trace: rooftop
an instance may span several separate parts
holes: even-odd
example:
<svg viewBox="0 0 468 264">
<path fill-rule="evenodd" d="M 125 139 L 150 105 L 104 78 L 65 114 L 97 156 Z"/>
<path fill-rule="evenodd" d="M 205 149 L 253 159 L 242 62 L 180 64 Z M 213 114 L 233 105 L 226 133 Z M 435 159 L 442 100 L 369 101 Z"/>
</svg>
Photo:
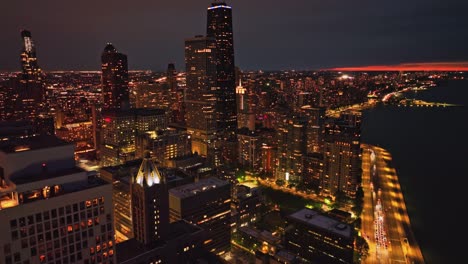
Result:
<svg viewBox="0 0 468 264">
<path fill-rule="evenodd" d="M 289 218 L 305 223 L 311 226 L 317 227 L 347 238 L 351 238 L 352 234 L 352 228 L 347 224 L 339 221 L 330 217 L 323 215 L 316 211 L 306 208 L 303 209 L 298 211 L 290 215 L 289 214 Z"/>
<path fill-rule="evenodd" d="M 6 153 L 13 153 L 40 149 L 49 148 L 68 145 L 73 145 L 73 143 L 69 143 L 62 140 L 54 136 L 44 135 L 39 135 L 41 136 L 36 136 L 24 138 L 16 138 L 11 140 L 0 142 L 0 151 Z"/>
<path fill-rule="evenodd" d="M 203 179 L 197 182 L 185 185 L 171 189 L 169 191 L 171 195 L 181 198 L 185 198 L 193 196 L 197 194 L 198 193 L 207 191 L 213 189 L 228 185 L 229 185 L 229 183 L 225 181 L 221 180 L 217 178 L 211 177 L 212 178 Z"/>
</svg>

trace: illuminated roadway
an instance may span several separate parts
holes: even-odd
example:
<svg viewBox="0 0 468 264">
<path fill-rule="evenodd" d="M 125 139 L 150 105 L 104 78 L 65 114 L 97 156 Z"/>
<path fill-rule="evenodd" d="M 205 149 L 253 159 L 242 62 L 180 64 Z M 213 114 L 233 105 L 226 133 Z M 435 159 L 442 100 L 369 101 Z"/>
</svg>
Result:
<svg viewBox="0 0 468 264">
<path fill-rule="evenodd" d="M 384 149 L 374 146 L 363 144 L 363 178 L 364 200 L 364 208 L 362 216 L 362 231 L 363 235 L 368 241 L 370 247 L 369 251 L 370 255 L 363 263 L 424 263 L 423 256 L 411 229 L 410 222 L 401 190 L 396 173 L 395 169 L 388 164 L 391 160 L 391 155 Z M 382 212 L 384 219 L 384 228 L 386 232 L 387 247 L 377 246 L 374 237 L 382 235 L 376 230 L 374 215 L 377 202 L 380 199 L 382 206 Z M 375 155 L 374 161 L 370 159 L 372 151 Z M 373 168 L 375 164 L 375 171 Z"/>
</svg>

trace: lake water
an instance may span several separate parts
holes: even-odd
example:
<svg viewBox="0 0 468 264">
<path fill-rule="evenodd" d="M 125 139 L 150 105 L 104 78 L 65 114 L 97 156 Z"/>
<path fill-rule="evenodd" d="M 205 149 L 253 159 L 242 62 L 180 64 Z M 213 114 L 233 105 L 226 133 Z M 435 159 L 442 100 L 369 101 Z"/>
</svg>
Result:
<svg viewBox="0 0 468 264">
<path fill-rule="evenodd" d="M 464 253 L 468 226 L 468 221 L 461 216 L 464 212 L 467 199 L 468 190 L 464 182 L 468 175 L 468 80 L 448 80 L 437 87 L 433 87 L 425 91 L 420 91 L 415 94 L 415 98 L 427 101 L 461 104 L 461 107 L 429 108 L 381 106 L 364 112 L 363 119 L 362 142 L 380 146 L 388 150 L 393 155 L 393 165 L 397 171 L 414 232 L 427 263 L 433 264 L 444 263 L 467 263 L 468 253 Z"/>
</svg>

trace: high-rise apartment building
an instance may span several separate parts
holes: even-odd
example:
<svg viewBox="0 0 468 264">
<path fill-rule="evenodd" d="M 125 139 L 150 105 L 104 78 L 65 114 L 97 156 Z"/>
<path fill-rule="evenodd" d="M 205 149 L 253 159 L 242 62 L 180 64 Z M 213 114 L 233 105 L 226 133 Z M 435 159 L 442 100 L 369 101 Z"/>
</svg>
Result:
<svg viewBox="0 0 468 264">
<path fill-rule="evenodd" d="M 221 254 L 226 252 L 230 249 L 231 231 L 231 183 L 212 177 L 211 178 L 203 179 L 197 182 L 181 186 L 174 188 L 169 191 L 170 217 L 171 222 L 179 220 L 185 220 L 204 229 L 207 233 L 207 237 L 203 244 L 207 250 L 216 254 Z"/>
<path fill-rule="evenodd" d="M 127 55 L 118 52 L 112 44 L 108 43 L 105 48 L 101 56 L 102 66 L 102 91 L 104 108 L 110 109 L 111 108 L 128 108 L 129 106 L 128 68 Z"/>
<path fill-rule="evenodd" d="M 234 131 L 237 127 L 236 105 L 235 74 L 234 49 L 232 15 L 232 8 L 223 2 L 215 2 L 208 8 L 207 15 L 207 37 L 211 37 L 215 39 L 216 45 L 216 85 L 219 90 L 217 97 L 217 115 L 216 117 L 219 129 L 222 130 Z"/>
<path fill-rule="evenodd" d="M 335 195 L 339 191 L 351 197 L 355 195 L 362 173 L 361 166 L 361 128 L 360 130 L 361 117 L 359 113 L 342 113 L 340 118 L 328 120 L 325 126 L 324 161 L 324 165 L 321 186 L 323 194 L 330 195 Z"/>
<path fill-rule="evenodd" d="M 112 185 L 96 177 L 94 173 L 87 172 L 75 166 L 74 153 L 74 145 L 60 140 L 53 136 L 36 136 L 27 138 L 14 139 L 0 143 L 0 222 L 4 224 L 0 225 L 0 263 L 115 263 L 115 252 L 112 201 Z"/>
</svg>

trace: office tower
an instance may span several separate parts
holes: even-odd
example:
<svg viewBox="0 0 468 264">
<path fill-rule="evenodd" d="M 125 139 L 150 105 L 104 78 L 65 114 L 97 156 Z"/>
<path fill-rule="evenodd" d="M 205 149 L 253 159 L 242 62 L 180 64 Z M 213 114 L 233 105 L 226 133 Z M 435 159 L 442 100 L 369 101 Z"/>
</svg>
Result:
<svg viewBox="0 0 468 264">
<path fill-rule="evenodd" d="M 28 138 L 11 140 L 0 144 L 0 223 L 0 234 L 1 263 L 78 263 L 115 262 L 115 253 L 112 202 L 112 186 L 97 177 L 95 173 L 85 171 L 75 166 L 74 153 L 74 145 L 60 140 L 52 136 L 37 136 Z"/>
<path fill-rule="evenodd" d="M 100 131 L 102 137 L 100 150 L 101 156 L 101 164 L 104 166 L 109 166 L 121 164 L 124 162 L 135 158 L 136 143 L 135 139 L 139 135 L 149 131 L 164 130 L 167 128 L 167 116 L 165 111 L 161 109 L 138 109 L 111 109 L 102 111 L 102 123 Z"/>
<path fill-rule="evenodd" d="M 146 244 L 154 242 L 164 241 L 167 237 L 169 221 L 169 215 L 168 192 L 165 179 L 160 173 L 156 166 L 150 158 L 148 153 L 143 160 L 137 174 L 132 180 L 131 193 L 132 217 L 134 232 L 134 237 L 140 242 Z"/>
<path fill-rule="evenodd" d="M 108 43 L 105 48 L 101 56 L 102 68 L 102 79 L 101 79 L 103 99 L 104 108 L 108 109 L 113 108 L 128 108 L 129 106 L 128 67 L 127 56 L 118 52 L 112 44 Z"/>
<path fill-rule="evenodd" d="M 216 98 L 217 94 L 216 81 L 216 67 L 215 54 L 216 44 L 214 39 L 197 35 L 195 38 L 185 40 L 186 83 L 186 97 L 185 99 L 187 128 L 192 137 L 192 152 L 196 152 L 200 155 L 208 158 L 209 162 L 214 165 L 219 164 L 218 145 L 216 119 Z"/>
<path fill-rule="evenodd" d="M 240 166 L 245 169 L 252 172 L 259 172 L 261 163 L 260 157 L 261 151 L 261 139 L 259 134 L 255 132 L 252 132 L 246 129 L 242 129 L 237 133 L 238 143 L 238 151 L 239 155 L 238 160 Z"/>
<path fill-rule="evenodd" d="M 321 186 L 323 194 L 328 195 L 336 195 L 339 191 L 350 197 L 354 196 L 362 174 L 361 167 L 361 150 L 360 145 L 361 141 L 360 118 L 360 113 L 342 113 L 340 118 L 328 120 L 325 126 L 324 161 L 324 169 Z"/>
<path fill-rule="evenodd" d="M 231 186 L 229 182 L 223 181 L 217 178 L 213 177 L 201 180 L 195 183 L 189 184 L 174 188 L 169 191 L 170 217 L 171 222 L 183 219 L 206 230 L 207 236 L 203 244 L 207 250 L 219 255 L 229 250 L 231 237 Z"/>
<path fill-rule="evenodd" d="M 35 44 L 33 43 L 31 32 L 24 29 L 21 34 L 23 45 L 20 57 L 21 57 L 21 67 L 22 69 L 21 76 L 14 92 L 17 96 L 14 102 L 15 103 L 14 107 L 13 119 L 29 119 L 34 118 L 40 114 L 44 110 L 45 98 L 44 74 L 38 64 L 37 60 Z"/>
<path fill-rule="evenodd" d="M 292 252 L 298 255 L 303 259 L 313 263 L 323 263 L 338 264 L 353 263 L 353 244 L 354 240 L 353 229 L 350 225 L 339 221 L 310 209 L 305 208 L 292 214 L 287 217 L 287 224 L 285 236 L 286 248 Z"/>
<path fill-rule="evenodd" d="M 31 85 L 39 91 L 34 91 L 34 95 L 38 96 L 37 99 L 42 99 L 43 94 L 44 90 L 38 90 L 43 89 L 42 84 L 43 79 L 43 75 L 42 71 L 37 62 L 36 50 L 34 42 L 33 43 L 31 32 L 26 30 L 21 31 L 21 35 L 23 42 L 23 48 L 21 54 L 21 64 L 22 68 L 21 83 L 27 85 Z"/>
<path fill-rule="evenodd" d="M 220 130 L 234 131 L 237 126 L 236 101 L 235 86 L 236 85 L 235 76 L 234 48 L 233 37 L 232 12 L 232 8 L 223 2 L 215 2 L 208 8 L 207 15 L 207 37 L 213 37 L 216 41 L 216 85 L 219 90 L 217 97 L 217 123 Z"/>
</svg>

